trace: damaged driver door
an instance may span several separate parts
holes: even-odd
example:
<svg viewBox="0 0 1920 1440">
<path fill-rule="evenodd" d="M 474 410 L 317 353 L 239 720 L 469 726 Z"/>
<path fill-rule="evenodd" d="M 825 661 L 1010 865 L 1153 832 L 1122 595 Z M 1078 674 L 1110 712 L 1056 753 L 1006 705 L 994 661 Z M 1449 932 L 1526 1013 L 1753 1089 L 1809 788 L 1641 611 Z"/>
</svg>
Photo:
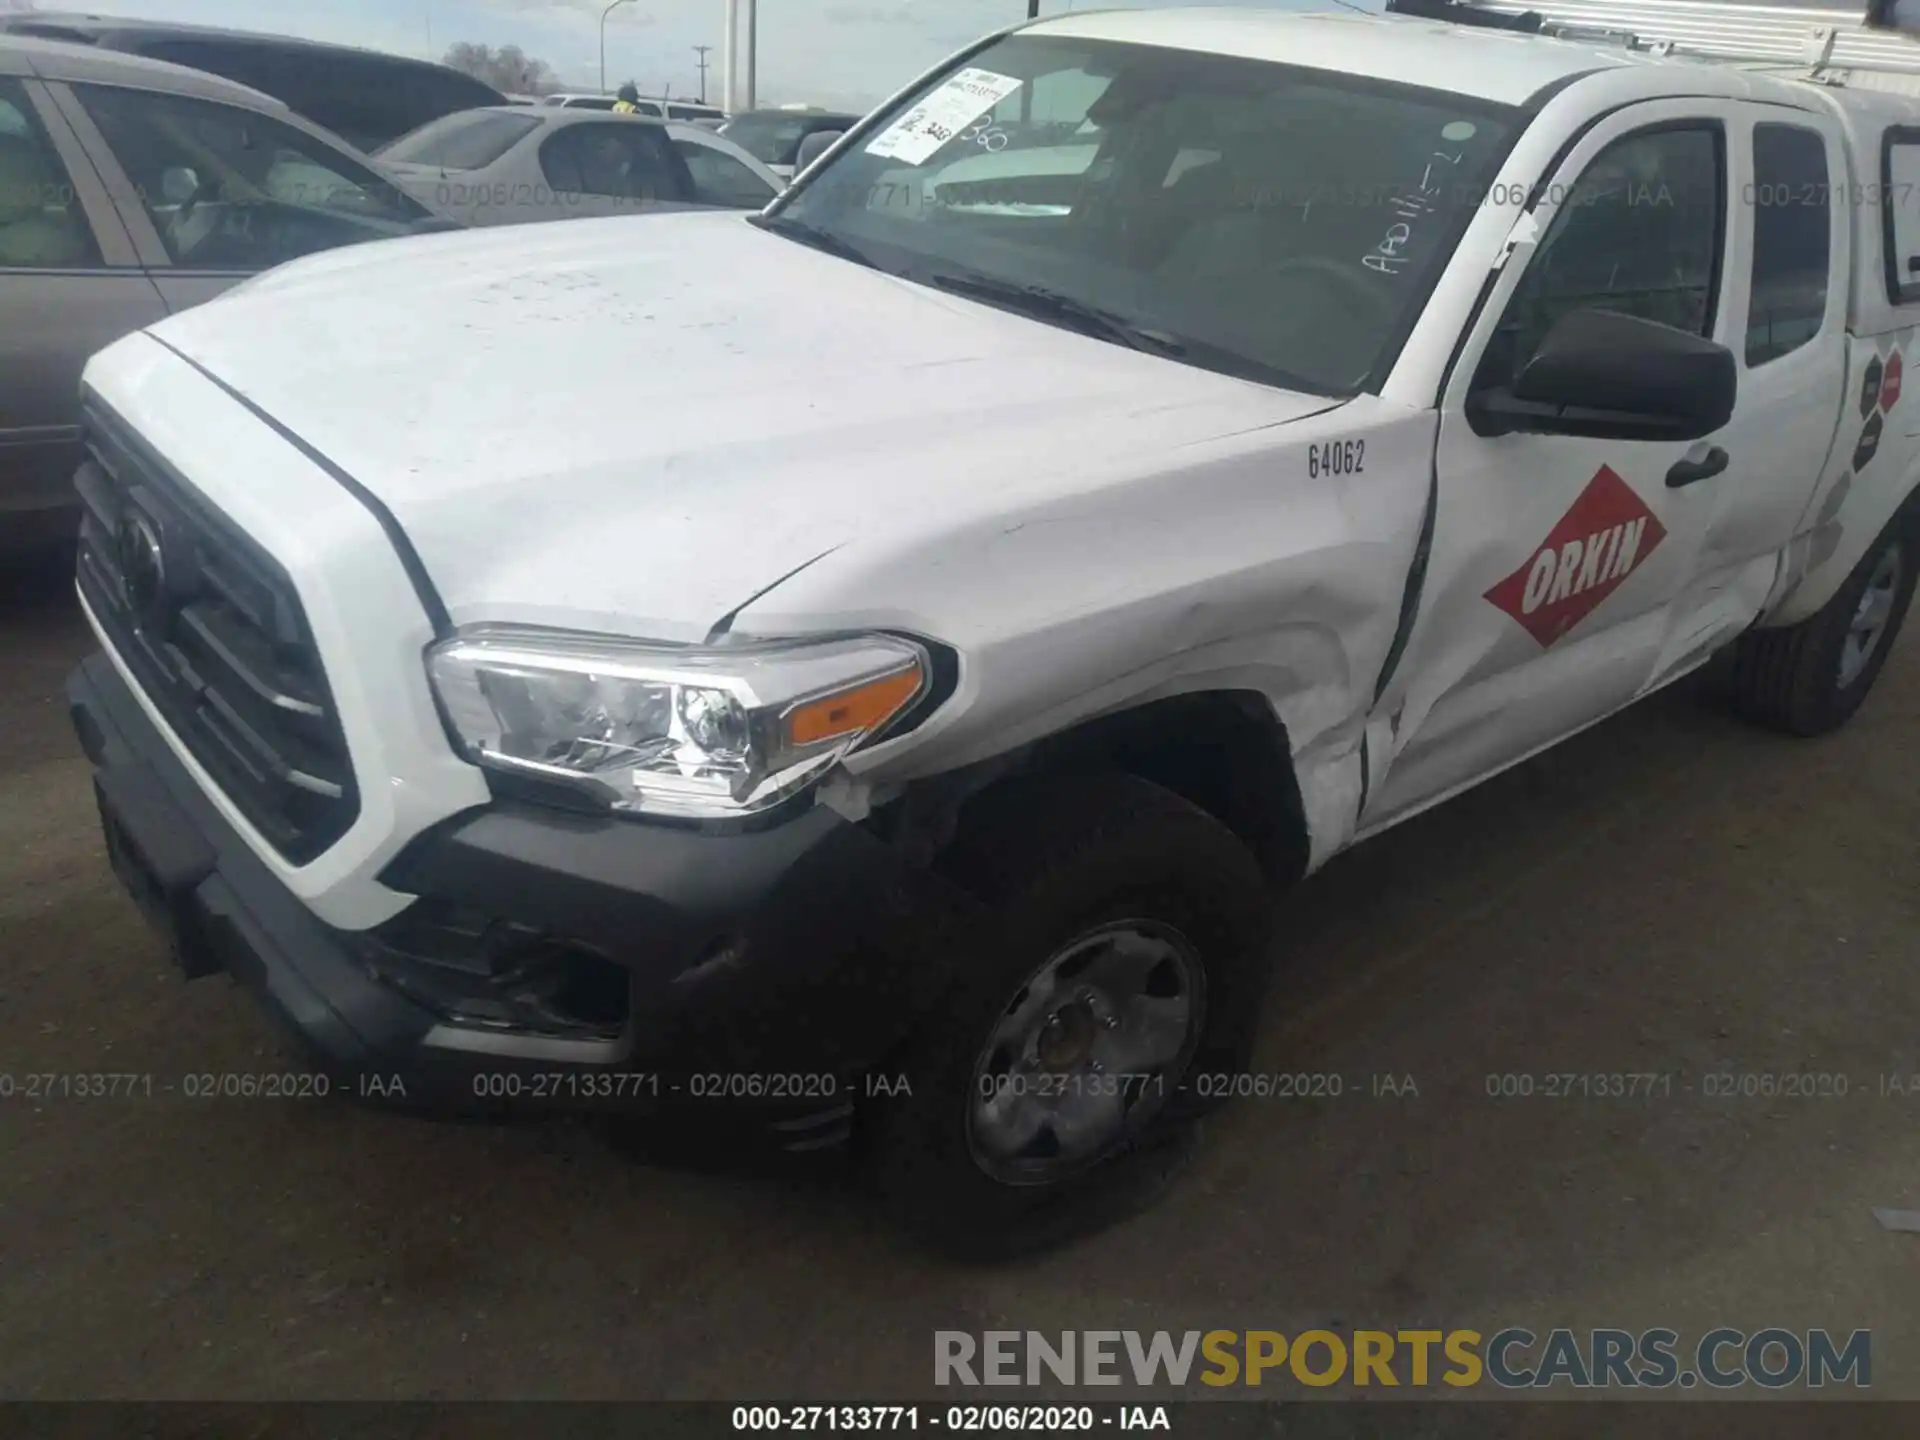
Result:
<svg viewBox="0 0 1920 1440">
<path fill-rule="evenodd" d="M 1545 186 L 1463 348 L 1444 395 L 1437 449 L 1437 508 L 1418 611 L 1404 653 L 1374 711 L 1367 733 L 1368 792 L 1360 814 L 1360 834 L 1383 828 L 1605 716 L 1634 699 L 1654 672 L 1693 569 L 1732 438 L 1632 440 L 1546 433 L 1499 433 L 1476 407 L 1476 399 L 1514 381 L 1557 322 L 1582 309 L 1620 312 L 1725 344 L 1729 181 L 1726 133 L 1730 106 L 1704 99 L 1629 106 L 1586 133 Z"/>
</svg>

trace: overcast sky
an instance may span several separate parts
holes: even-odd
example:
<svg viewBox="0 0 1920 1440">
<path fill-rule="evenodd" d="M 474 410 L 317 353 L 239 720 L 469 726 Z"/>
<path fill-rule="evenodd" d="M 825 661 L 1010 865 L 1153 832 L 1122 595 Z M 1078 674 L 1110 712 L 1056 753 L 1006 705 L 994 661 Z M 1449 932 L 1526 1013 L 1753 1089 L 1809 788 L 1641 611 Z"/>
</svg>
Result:
<svg viewBox="0 0 1920 1440">
<path fill-rule="evenodd" d="M 281 32 L 436 58 L 454 41 L 520 45 L 529 55 L 547 60 L 570 87 L 597 88 L 599 24 L 605 0 L 90 0 L 38 0 L 37 9 L 122 14 Z M 760 103 L 806 102 L 862 106 L 876 102 L 918 71 L 987 31 L 1025 16 L 1025 0 L 759 0 L 758 86 Z M 609 84 L 632 77 L 644 92 L 694 95 L 699 83 L 694 45 L 710 44 L 708 94 L 717 99 L 723 8 L 721 0 L 633 0 L 613 11 L 606 27 Z M 1334 9 L 1340 0 L 1243 0 L 1247 5 L 1300 10 Z M 1077 0 L 1081 9 L 1126 7 L 1147 0 Z M 1042 0 L 1043 15 L 1071 9 L 1075 0 Z M 1351 0 L 1359 8 L 1378 9 L 1383 0 Z M 1203 0 L 1150 0 L 1155 5 L 1207 3 Z"/>
</svg>

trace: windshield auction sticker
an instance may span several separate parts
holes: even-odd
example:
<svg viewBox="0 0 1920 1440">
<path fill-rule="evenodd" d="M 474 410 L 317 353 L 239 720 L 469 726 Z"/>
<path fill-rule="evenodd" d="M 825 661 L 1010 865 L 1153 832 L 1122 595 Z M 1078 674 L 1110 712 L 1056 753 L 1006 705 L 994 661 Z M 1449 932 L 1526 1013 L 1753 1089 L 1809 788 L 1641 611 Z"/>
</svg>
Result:
<svg viewBox="0 0 1920 1440">
<path fill-rule="evenodd" d="M 1021 86 L 1021 79 L 970 67 L 949 78 L 866 146 L 866 153 L 915 165 L 921 164 L 968 125 Z"/>
</svg>

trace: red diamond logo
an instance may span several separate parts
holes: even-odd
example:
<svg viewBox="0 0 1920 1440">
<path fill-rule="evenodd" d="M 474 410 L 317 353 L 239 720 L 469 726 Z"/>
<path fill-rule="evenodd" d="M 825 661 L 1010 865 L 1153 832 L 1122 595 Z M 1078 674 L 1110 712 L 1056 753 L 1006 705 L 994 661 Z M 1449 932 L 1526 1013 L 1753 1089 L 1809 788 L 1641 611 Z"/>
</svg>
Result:
<svg viewBox="0 0 1920 1440">
<path fill-rule="evenodd" d="M 1602 465 L 1574 503 L 1520 567 L 1484 594 L 1486 599 L 1516 620 L 1543 648 L 1553 645 L 1610 596 L 1659 547 L 1667 531 L 1634 491 L 1612 468 Z"/>
<path fill-rule="evenodd" d="M 1896 349 L 1887 358 L 1883 377 L 1879 402 L 1883 413 L 1890 412 L 1900 395 L 1903 370 L 1902 354 Z"/>
</svg>

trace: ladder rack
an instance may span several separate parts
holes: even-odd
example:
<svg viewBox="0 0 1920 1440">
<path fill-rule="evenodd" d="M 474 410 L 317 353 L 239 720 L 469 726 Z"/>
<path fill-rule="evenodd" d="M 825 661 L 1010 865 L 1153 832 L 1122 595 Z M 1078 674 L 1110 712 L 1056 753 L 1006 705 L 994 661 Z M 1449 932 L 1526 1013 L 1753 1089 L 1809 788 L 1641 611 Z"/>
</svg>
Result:
<svg viewBox="0 0 1920 1440">
<path fill-rule="evenodd" d="M 1387 0 L 1386 11 L 1470 25 L 1536 33 L 1589 43 L 1608 44 L 1655 54 L 1677 54 L 1750 68 L 1786 71 L 1831 83 L 1920 94 L 1920 38 L 1894 26 L 1915 23 L 1891 0 L 1875 0 L 1871 7 L 1714 3 L 1710 0 L 1551 0 L 1531 4 L 1502 0 Z"/>
</svg>

